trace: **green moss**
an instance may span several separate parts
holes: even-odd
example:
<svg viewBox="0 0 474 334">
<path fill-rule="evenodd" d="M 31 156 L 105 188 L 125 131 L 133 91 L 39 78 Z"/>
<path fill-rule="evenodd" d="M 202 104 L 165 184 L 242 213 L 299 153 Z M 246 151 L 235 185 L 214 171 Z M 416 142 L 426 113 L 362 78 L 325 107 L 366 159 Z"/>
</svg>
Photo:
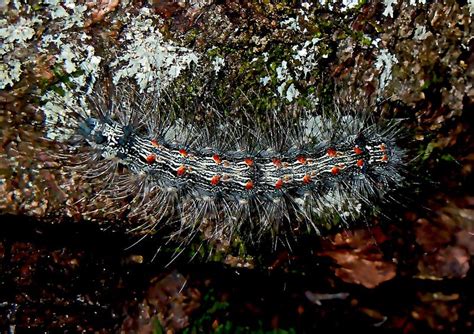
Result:
<svg viewBox="0 0 474 334">
<path fill-rule="evenodd" d="M 436 143 L 432 142 L 430 142 L 423 151 L 421 156 L 423 161 L 425 161 L 431 158 L 434 151 L 437 146 Z"/>
<path fill-rule="evenodd" d="M 432 71 L 429 71 L 429 73 L 432 73 L 432 77 L 424 82 L 424 83 L 420 88 L 420 90 L 427 90 L 434 85 L 436 85 L 443 82 L 444 78 L 444 76 L 439 76 L 436 72 Z"/>
<path fill-rule="evenodd" d="M 153 334 L 162 334 L 166 333 L 165 329 L 162 326 L 159 320 L 155 317 L 152 322 L 152 328 Z"/>
<path fill-rule="evenodd" d="M 453 157 L 450 153 L 445 153 L 441 155 L 440 159 L 447 162 L 460 163 L 455 159 L 457 158 Z"/>
<path fill-rule="evenodd" d="M 261 320 L 256 321 L 255 325 L 240 325 L 227 318 L 230 311 L 230 304 L 226 301 L 220 300 L 213 289 L 209 289 L 202 299 L 202 305 L 199 314 L 196 314 L 191 320 L 189 327 L 183 330 L 183 334 L 212 333 L 220 334 L 241 333 L 270 334 L 291 334 L 296 333 L 296 330 L 292 328 L 288 329 L 265 329 L 265 327 Z"/>
</svg>

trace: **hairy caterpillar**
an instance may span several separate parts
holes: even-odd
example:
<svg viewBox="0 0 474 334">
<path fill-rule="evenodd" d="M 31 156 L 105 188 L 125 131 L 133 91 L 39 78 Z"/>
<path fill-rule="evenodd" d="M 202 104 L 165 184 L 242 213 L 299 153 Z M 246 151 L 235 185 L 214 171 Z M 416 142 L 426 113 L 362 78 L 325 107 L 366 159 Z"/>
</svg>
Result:
<svg viewBox="0 0 474 334">
<path fill-rule="evenodd" d="M 69 155 L 85 175 L 105 185 L 98 195 L 113 199 L 128 219 L 142 222 L 131 230 L 153 230 L 160 224 L 173 226 L 175 235 L 192 235 L 211 226 L 210 237 L 215 238 L 229 238 L 236 232 L 245 230 L 253 242 L 269 231 L 278 236 L 284 230 L 293 233 L 303 226 L 318 233 L 325 226 L 353 220 L 403 182 L 402 162 L 405 152 L 397 146 L 397 138 L 400 128 L 397 122 L 380 125 L 357 113 L 323 113 L 317 116 L 301 109 L 298 122 L 285 121 L 283 113 L 271 112 L 266 113 L 269 129 L 263 129 L 247 118 L 232 124 L 221 119 L 219 124 L 191 125 L 180 116 L 191 111 L 174 112 L 156 96 L 141 97 L 130 87 L 116 90 L 115 94 L 96 94 L 77 102 L 70 96 L 66 99 L 54 92 L 44 109 L 48 122 L 54 125 L 53 137 L 58 135 L 61 123 L 66 130 Z M 212 107 L 209 112 L 219 115 Z"/>
</svg>

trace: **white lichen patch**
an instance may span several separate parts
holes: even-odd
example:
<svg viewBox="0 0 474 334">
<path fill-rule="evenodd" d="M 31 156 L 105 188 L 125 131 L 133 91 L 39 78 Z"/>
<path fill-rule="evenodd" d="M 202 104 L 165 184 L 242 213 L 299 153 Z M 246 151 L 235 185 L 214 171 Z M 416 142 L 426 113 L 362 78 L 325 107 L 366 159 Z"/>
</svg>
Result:
<svg viewBox="0 0 474 334">
<path fill-rule="evenodd" d="M 261 77 L 259 81 L 262 85 L 262 86 L 266 86 L 271 79 L 269 76 L 263 76 L 265 77 Z"/>
<path fill-rule="evenodd" d="M 100 74 L 100 64 L 102 60 L 99 56 L 95 55 L 95 48 L 89 44 L 91 37 L 85 33 L 74 33 L 70 34 L 60 33 L 53 35 L 45 35 L 40 45 L 40 51 L 44 53 L 50 53 L 52 49 L 58 50 L 55 55 L 57 65 L 60 65 L 67 74 L 77 74 L 70 79 L 81 89 L 87 86 L 89 91 L 93 89 L 93 85 Z"/>
<path fill-rule="evenodd" d="M 393 19 L 393 5 L 396 4 L 397 4 L 397 0 L 384 0 L 385 9 L 384 10 L 383 15 L 388 17 L 392 17 Z"/>
<path fill-rule="evenodd" d="M 342 1 L 344 8 L 345 9 L 352 9 L 359 5 L 359 0 L 344 0 Z"/>
<path fill-rule="evenodd" d="M 328 9 L 331 10 L 333 9 L 332 2 L 331 0 L 320 0 L 318 1 L 321 5 L 326 6 L 327 6 Z"/>
<path fill-rule="evenodd" d="M 213 59 L 212 63 L 214 71 L 216 74 L 220 72 L 220 71 L 225 65 L 225 59 L 219 56 L 217 56 Z"/>
<path fill-rule="evenodd" d="M 393 7 L 399 3 L 399 1 L 397 0 L 384 0 L 385 9 L 384 10 L 383 15 L 388 17 L 392 17 L 393 19 L 394 11 L 393 13 L 394 8 Z M 408 4 L 411 6 L 415 6 L 418 4 L 422 4 L 422 5 L 426 4 L 426 0 L 409 0 Z M 400 4 L 403 4 L 405 2 L 401 1 L 400 2 Z"/>
<path fill-rule="evenodd" d="M 356 8 L 361 2 L 358 0 L 342 0 L 342 2 L 338 2 L 343 5 L 339 8 L 344 12 L 348 10 Z M 322 5 L 327 7 L 330 11 L 334 9 L 333 3 L 337 2 L 333 0 L 319 0 L 318 2 Z"/>
<path fill-rule="evenodd" d="M 379 90 L 383 90 L 392 78 L 392 71 L 393 65 L 397 63 L 398 61 L 395 55 L 391 54 L 388 49 L 381 49 L 379 55 L 376 59 L 375 64 L 376 69 L 380 71 L 379 84 Z"/>
<path fill-rule="evenodd" d="M 41 35 L 43 23 L 48 22 L 48 28 L 47 32 L 43 37 L 43 41 L 49 39 L 57 38 L 55 33 L 66 34 L 71 44 L 77 47 L 77 44 L 72 36 L 65 32 L 72 28 L 83 27 L 86 18 L 87 6 L 78 4 L 73 0 L 44 0 L 42 9 L 34 9 L 30 4 L 25 1 L 15 1 L 12 3 L 8 2 L 0 6 L 5 13 L 11 12 L 20 17 L 13 22 L 9 22 L 5 19 L 0 19 L 0 56 L 3 62 L 0 65 L 0 89 L 11 87 L 20 80 L 23 68 L 31 64 L 32 59 L 34 61 L 37 52 L 49 53 L 36 37 Z M 66 47 L 63 49 L 58 48 L 59 51 L 58 60 L 64 60 L 65 71 L 70 74 L 79 68 L 73 61 L 72 51 Z"/>
<path fill-rule="evenodd" d="M 471 16 L 474 16 L 474 0 L 468 0 L 467 3 L 468 8 Z"/>
<path fill-rule="evenodd" d="M 427 31 L 426 27 L 422 25 L 416 24 L 416 27 L 414 33 L 413 39 L 418 40 L 425 40 L 430 34 L 431 36 L 431 32 L 427 32 Z"/>
<path fill-rule="evenodd" d="M 294 83 L 295 81 L 307 79 L 308 75 L 318 66 L 318 61 L 319 57 L 324 57 L 324 54 L 320 54 L 318 46 L 320 39 L 316 38 L 313 38 L 292 47 L 291 59 L 282 61 L 275 69 L 275 77 L 277 84 L 277 95 L 284 98 L 290 102 L 293 102 L 300 94 Z M 264 76 L 259 79 L 259 81 L 262 86 L 266 86 L 271 80 L 271 76 Z"/>
<path fill-rule="evenodd" d="M 40 53 L 53 57 L 56 70 L 60 68 L 72 84 L 61 84 L 61 89 L 65 94 L 50 92 L 42 96 L 43 105 L 41 109 L 45 115 L 47 134 L 48 138 L 62 141 L 74 135 L 70 130 L 75 128 L 73 123 L 77 118 L 77 110 L 87 111 L 87 96 L 94 98 L 96 86 L 94 84 L 102 75 L 102 64 L 105 60 L 97 54 L 93 38 L 87 33 L 80 29 L 66 29 L 69 27 L 84 24 L 84 8 L 79 8 L 70 2 L 56 7 L 57 1 L 49 0 L 52 11 L 47 13 L 48 17 L 55 18 L 59 22 L 51 32 L 42 36 L 38 44 L 38 49 Z M 149 9 L 145 8 L 140 11 L 139 15 L 133 15 L 128 12 L 119 19 L 123 21 L 125 28 L 119 37 L 120 41 L 116 48 L 108 50 L 106 57 L 113 58 L 109 65 L 114 83 L 119 87 L 123 81 L 134 80 L 142 92 L 157 92 L 180 75 L 183 70 L 192 63 L 198 63 L 198 56 L 189 50 L 166 41 L 158 29 L 158 24 L 152 19 L 158 19 Z M 57 31 L 59 26 L 64 26 L 64 31 Z"/>
<path fill-rule="evenodd" d="M 410 0 L 410 5 L 415 5 L 419 3 L 420 4 L 426 4 L 426 0 Z"/>
<path fill-rule="evenodd" d="M 86 96 L 85 94 L 80 95 L 72 91 L 65 84 L 61 84 L 60 87 L 64 93 L 61 94 L 51 91 L 46 92 L 42 98 L 45 103 L 41 108 L 45 117 L 46 128 L 47 130 L 46 137 L 52 140 L 65 141 L 71 138 L 76 133 L 78 120 L 77 113 L 80 113 L 83 118 L 90 116 L 90 111 Z"/>
<path fill-rule="evenodd" d="M 0 47 L 1 52 L 5 53 L 13 50 L 16 45 L 20 45 L 25 42 L 31 39 L 35 35 L 34 25 L 42 22 L 38 18 L 30 19 L 26 19 L 21 16 L 16 23 L 9 25 L 8 24 L 7 20 L 3 19 L 0 20 L 0 26 L 3 26 L 0 29 L 0 38 L 2 43 Z"/>
<path fill-rule="evenodd" d="M 275 95 L 283 98 L 292 103 L 300 94 L 296 84 L 299 80 L 306 80 L 310 74 L 318 65 L 318 59 L 328 57 L 319 50 L 319 45 L 320 39 L 308 34 L 307 24 L 315 20 L 315 15 L 311 10 L 313 4 L 309 2 L 302 2 L 295 17 L 288 17 L 280 22 L 280 26 L 292 34 L 296 33 L 306 37 L 307 39 L 295 44 L 290 51 L 289 57 L 276 64 L 273 64 L 267 71 L 268 74 L 259 78 L 259 82 L 262 86 L 266 86 L 270 83 L 276 85 L 276 90 Z M 268 63 L 268 53 L 263 53 L 261 58 L 265 64 Z M 330 1 L 320 1 L 321 4 L 330 6 Z M 348 6 L 352 6 L 352 1 L 346 1 Z"/>
<path fill-rule="evenodd" d="M 21 68 L 21 62 L 14 59 L 10 59 L 7 63 L 0 64 L 0 89 L 3 89 L 8 86 L 13 86 L 15 82 L 19 82 L 22 71 Z"/>
<path fill-rule="evenodd" d="M 69 29 L 75 27 L 84 27 L 87 9 L 89 8 L 85 5 L 77 4 L 77 0 L 45 0 L 44 2 L 48 7 L 47 11 L 52 19 L 58 22 L 63 29 Z"/>
<path fill-rule="evenodd" d="M 28 46 L 27 42 L 33 39 L 35 32 L 34 26 L 43 23 L 40 19 L 36 18 L 28 19 L 21 17 L 16 23 L 9 25 L 6 19 L 0 19 L 0 56 L 2 59 L 2 63 L 0 63 L 0 89 L 4 89 L 8 86 L 12 87 L 14 83 L 19 81 L 22 73 L 22 62 L 18 55 Z"/>
<path fill-rule="evenodd" d="M 177 45 L 170 41 L 166 41 L 152 18 L 153 16 L 149 8 L 143 8 L 138 16 L 127 15 L 125 31 L 120 42 L 126 45 L 125 50 L 118 53 L 116 59 L 112 61 L 110 65 L 114 72 L 113 82 L 118 85 L 124 80 L 131 79 L 135 80 L 139 87 L 141 92 L 158 92 L 174 79 L 178 77 L 183 70 L 189 67 L 192 63 L 197 64 L 199 60 L 199 56 L 191 50 Z"/>
<path fill-rule="evenodd" d="M 300 31 L 300 27 L 297 18 L 293 18 L 291 17 L 281 22 L 280 25 L 294 31 Z"/>
<path fill-rule="evenodd" d="M 286 99 L 290 102 L 291 102 L 296 98 L 298 97 L 300 93 L 299 92 L 296 88 L 293 83 L 291 83 L 286 92 Z"/>
<path fill-rule="evenodd" d="M 287 61 L 282 61 L 282 63 L 276 69 L 277 78 L 279 81 L 283 81 L 287 79 L 289 75 L 287 64 Z"/>
<path fill-rule="evenodd" d="M 302 45 L 297 45 L 293 47 L 294 53 L 292 57 L 298 64 L 294 67 L 298 77 L 305 79 L 310 72 L 316 68 L 317 64 L 317 60 L 319 56 L 326 57 L 326 55 L 320 55 L 318 48 L 319 38 L 314 38 L 309 41 L 305 41 Z"/>
</svg>

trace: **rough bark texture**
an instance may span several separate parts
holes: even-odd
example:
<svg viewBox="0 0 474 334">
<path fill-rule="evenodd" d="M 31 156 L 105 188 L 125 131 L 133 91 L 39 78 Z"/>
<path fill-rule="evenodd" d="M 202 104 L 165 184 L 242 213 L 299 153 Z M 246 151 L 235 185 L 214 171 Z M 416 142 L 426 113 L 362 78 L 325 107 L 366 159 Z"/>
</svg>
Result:
<svg viewBox="0 0 474 334">
<path fill-rule="evenodd" d="M 232 1 L 146 2 L 55 3 L 27 5 L 8 1 L 0 7 L 0 56 L 1 150 L 0 212 L 0 328 L 3 332 L 58 331 L 138 332 L 147 333 L 168 331 L 201 332 L 313 332 L 323 329 L 420 332 L 433 331 L 473 332 L 474 304 L 473 300 L 474 206 L 472 169 L 474 160 L 471 115 L 474 100 L 473 1 L 386 1 L 355 4 L 350 1 L 313 3 Z M 260 111 L 288 105 L 303 106 L 316 97 L 324 104 L 331 104 L 336 94 L 339 105 L 373 108 L 375 118 L 405 118 L 412 155 L 410 187 L 402 196 L 403 200 L 382 209 L 385 217 L 369 216 L 358 226 L 332 231 L 325 236 L 302 236 L 291 251 L 265 245 L 247 246 L 238 239 L 232 242 L 206 241 L 206 233 L 165 269 L 176 245 L 160 243 L 160 236 L 148 238 L 127 250 L 140 236 L 126 234 L 127 222 L 100 208 L 108 208 L 108 203 L 97 200 L 95 221 L 89 221 L 77 199 L 92 195 L 98 185 L 64 169 L 55 155 L 60 145 L 43 139 L 45 133 L 44 116 L 38 109 L 46 93 L 72 78 L 87 78 L 105 64 L 115 81 L 130 80 L 151 90 L 184 86 L 191 100 L 178 102 L 195 106 L 190 117 L 198 123 L 207 120 L 206 108 L 195 101 L 203 96 L 228 107 L 225 118 L 238 119 L 242 103 L 255 109 L 255 122 L 265 122 Z M 160 244 L 163 252 L 151 262 Z"/>
</svg>

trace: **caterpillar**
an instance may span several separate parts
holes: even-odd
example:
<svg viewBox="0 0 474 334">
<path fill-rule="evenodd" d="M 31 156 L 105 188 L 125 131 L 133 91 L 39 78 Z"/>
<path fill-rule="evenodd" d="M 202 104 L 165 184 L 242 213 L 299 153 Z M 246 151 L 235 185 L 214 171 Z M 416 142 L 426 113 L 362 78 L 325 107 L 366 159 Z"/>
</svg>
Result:
<svg viewBox="0 0 474 334">
<path fill-rule="evenodd" d="M 265 129 L 255 124 L 249 115 L 234 123 L 223 121 L 219 111 L 208 105 L 209 112 L 221 120 L 218 124 L 206 123 L 196 126 L 186 121 L 184 116 L 193 110 L 172 111 L 169 103 L 162 103 L 163 95 L 143 96 L 130 87 L 115 88 L 113 93 L 98 93 L 74 98 L 52 93 L 44 109 L 49 127 L 55 129 L 50 136 L 67 144 L 68 155 L 74 162 L 74 168 L 79 169 L 89 178 L 105 185 L 95 196 L 110 198 L 126 220 L 138 222 L 130 230 L 154 231 L 159 225 L 172 226 L 171 237 L 182 236 L 190 237 L 201 231 L 213 239 L 229 239 L 236 234 L 241 238 L 254 242 L 269 234 L 278 238 L 301 233 L 301 228 L 320 234 L 322 229 L 335 224 L 349 224 L 404 183 L 403 169 L 404 151 L 397 143 L 401 129 L 399 122 L 377 123 L 364 113 L 335 111 L 316 114 L 300 108 L 297 123 L 285 119 L 284 112 L 268 111 L 265 115 L 269 126 Z M 67 131 L 61 134 L 59 123 L 69 125 Z"/>
</svg>

